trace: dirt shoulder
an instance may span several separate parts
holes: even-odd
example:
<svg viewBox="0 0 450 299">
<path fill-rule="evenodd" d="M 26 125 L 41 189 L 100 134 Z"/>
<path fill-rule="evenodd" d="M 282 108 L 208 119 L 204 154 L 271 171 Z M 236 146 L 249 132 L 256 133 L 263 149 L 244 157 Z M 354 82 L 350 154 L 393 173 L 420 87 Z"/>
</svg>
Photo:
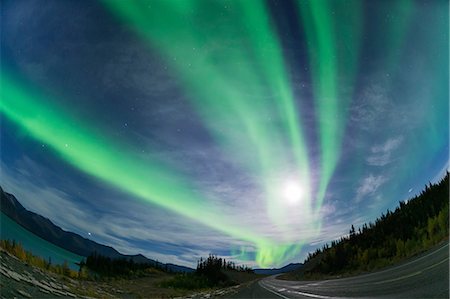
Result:
<svg viewBox="0 0 450 299">
<path fill-rule="evenodd" d="M 0 254 L 0 294 L 2 298 L 12 298 L 16 297 L 23 298 L 42 298 L 46 297 L 79 298 L 87 298 L 91 297 L 104 298 L 117 298 L 113 289 L 105 288 L 101 285 L 96 285 L 90 284 L 83 281 L 79 281 L 75 280 L 43 270 L 25 263 L 1 249 Z"/>
</svg>

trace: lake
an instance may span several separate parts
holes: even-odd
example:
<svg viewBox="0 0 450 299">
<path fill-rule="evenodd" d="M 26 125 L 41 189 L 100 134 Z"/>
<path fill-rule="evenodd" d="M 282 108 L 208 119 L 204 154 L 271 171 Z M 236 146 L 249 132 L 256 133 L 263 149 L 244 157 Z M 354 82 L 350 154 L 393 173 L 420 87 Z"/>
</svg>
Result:
<svg viewBox="0 0 450 299">
<path fill-rule="evenodd" d="M 46 259 L 51 259 L 52 264 L 63 264 L 66 260 L 68 263 L 70 268 L 77 271 L 79 268 L 75 263 L 80 262 L 83 258 L 83 257 L 68 251 L 49 242 L 30 232 L 4 214 L 0 212 L 0 238 L 3 239 L 15 240 L 17 243 L 21 243 L 25 250 L 29 251 L 36 255 Z"/>
</svg>

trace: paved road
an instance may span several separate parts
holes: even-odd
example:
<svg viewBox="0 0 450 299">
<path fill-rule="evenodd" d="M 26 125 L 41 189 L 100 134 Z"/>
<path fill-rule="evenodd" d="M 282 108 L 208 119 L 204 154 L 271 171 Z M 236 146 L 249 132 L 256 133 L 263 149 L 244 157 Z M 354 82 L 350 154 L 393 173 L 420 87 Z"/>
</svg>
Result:
<svg viewBox="0 0 450 299">
<path fill-rule="evenodd" d="M 256 282 L 235 295 L 235 298 L 315 298 L 323 299 L 336 298 L 449 298 L 449 243 L 404 263 L 378 272 L 347 278 L 318 281 L 290 281 L 278 280 L 275 275 Z"/>
</svg>

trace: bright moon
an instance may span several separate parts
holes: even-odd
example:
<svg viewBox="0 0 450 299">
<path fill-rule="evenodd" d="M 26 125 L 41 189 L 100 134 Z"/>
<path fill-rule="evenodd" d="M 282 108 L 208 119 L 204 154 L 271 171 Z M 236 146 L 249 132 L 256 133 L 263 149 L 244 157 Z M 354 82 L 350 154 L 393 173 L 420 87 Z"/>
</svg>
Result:
<svg viewBox="0 0 450 299">
<path fill-rule="evenodd" d="M 304 188 L 298 183 L 294 181 L 290 181 L 286 182 L 283 188 L 283 196 L 287 203 L 294 204 L 299 202 L 302 198 L 304 194 Z"/>
</svg>

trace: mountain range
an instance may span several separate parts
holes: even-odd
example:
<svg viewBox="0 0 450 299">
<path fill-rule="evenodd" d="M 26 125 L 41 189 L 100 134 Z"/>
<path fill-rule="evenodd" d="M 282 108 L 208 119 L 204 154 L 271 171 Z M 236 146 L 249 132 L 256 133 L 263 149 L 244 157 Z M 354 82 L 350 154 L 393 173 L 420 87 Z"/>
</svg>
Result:
<svg viewBox="0 0 450 299">
<path fill-rule="evenodd" d="M 263 269 L 254 269 L 254 273 L 257 274 L 268 275 L 272 275 L 284 273 L 293 271 L 301 268 L 304 265 L 301 263 L 291 263 L 281 268 Z"/>
</svg>

